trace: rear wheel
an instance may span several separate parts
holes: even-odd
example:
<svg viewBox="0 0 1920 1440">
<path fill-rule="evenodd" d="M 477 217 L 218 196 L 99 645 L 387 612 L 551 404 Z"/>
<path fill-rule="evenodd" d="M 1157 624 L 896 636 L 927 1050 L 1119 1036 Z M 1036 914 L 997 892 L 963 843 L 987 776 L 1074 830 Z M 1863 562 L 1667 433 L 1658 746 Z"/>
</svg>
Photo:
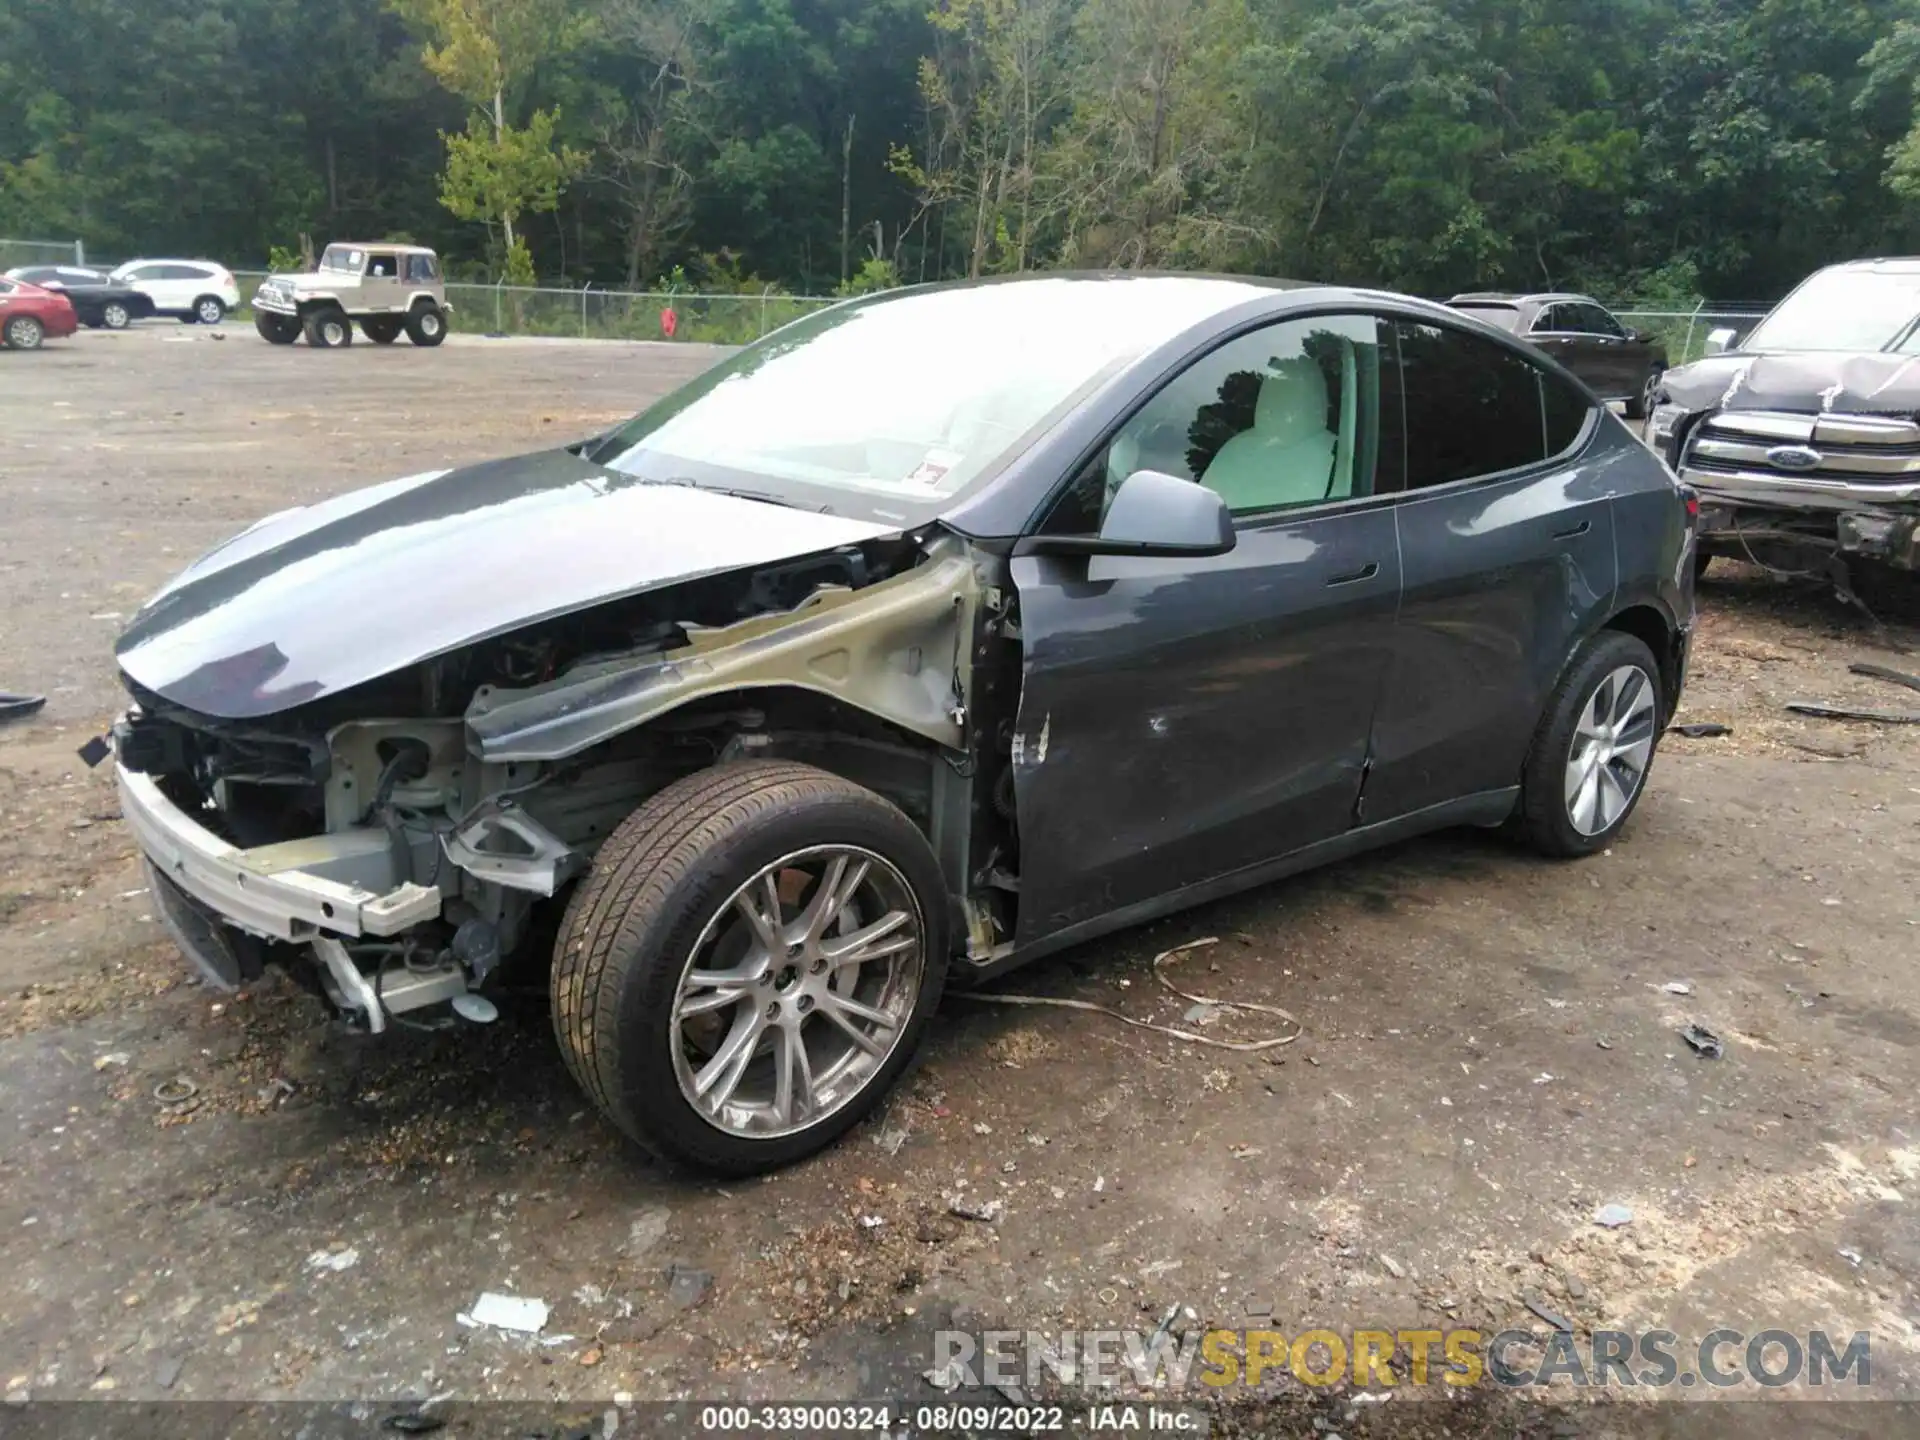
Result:
<svg viewBox="0 0 1920 1440">
<path fill-rule="evenodd" d="M 195 322 L 208 325 L 218 325 L 225 317 L 226 307 L 221 299 L 215 296 L 207 295 L 196 299 L 193 306 L 192 318 Z"/>
<path fill-rule="evenodd" d="M 717 1172 L 745 1175 L 785 1164 L 829 1144 L 872 1109 L 911 1061 L 939 999 L 947 968 L 947 896 L 938 866 L 922 834 L 887 799 L 837 776 L 792 762 L 751 762 L 714 768 L 679 781 L 645 803 L 609 837 L 568 907 L 556 949 L 552 981 L 555 1031 L 570 1070 L 604 1114 L 656 1155 Z"/>
<path fill-rule="evenodd" d="M 339 348 L 351 344 L 353 336 L 352 324 L 344 312 L 334 306 L 312 311 L 304 320 L 303 327 L 308 344 L 314 348 Z"/>
<path fill-rule="evenodd" d="M 44 327 L 38 319 L 29 315 L 12 316 L 6 323 L 4 333 L 7 346 L 15 349 L 30 350 L 39 348 L 44 338 Z"/>
<path fill-rule="evenodd" d="M 126 328 L 132 318 L 127 306 L 123 302 L 113 301 L 105 304 L 100 313 L 101 323 L 109 330 L 121 330 Z"/>
<path fill-rule="evenodd" d="M 375 316 L 365 318 L 360 321 L 360 328 L 369 340 L 378 345 L 390 345 L 397 340 L 403 329 L 403 320 L 397 316 Z"/>
<path fill-rule="evenodd" d="M 1594 853 L 1609 844 L 1625 823 L 1642 794 L 1663 722 L 1658 666 L 1646 643 L 1631 635 L 1609 629 L 1590 639 L 1578 652 L 1548 703 L 1525 764 L 1516 828 L 1535 848 L 1552 857 L 1574 857 Z"/>
<path fill-rule="evenodd" d="M 254 322 L 257 333 L 272 344 L 285 345 L 293 344 L 300 336 L 303 327 L 298 319 L 264 311 L 255 311 Z"/>
<path fill-rule="evenodd" d="M 409 340 L 416 346 L 429 347 L 438 346 L 445 339 L 446 327 L 444 314 L 434 305 L 423 303 L 410 312 L 406 321 L 406 328 Z"/>
</svg>

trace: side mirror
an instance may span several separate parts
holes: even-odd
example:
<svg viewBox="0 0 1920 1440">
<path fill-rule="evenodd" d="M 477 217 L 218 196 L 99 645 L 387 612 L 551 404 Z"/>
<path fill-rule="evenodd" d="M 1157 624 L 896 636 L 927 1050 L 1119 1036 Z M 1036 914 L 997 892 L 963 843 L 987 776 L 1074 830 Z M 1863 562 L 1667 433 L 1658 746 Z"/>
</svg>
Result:
<svg viewBox="0 0 1920 1440">
<path fill-rule="evenodd" d="M 1705 344 L 1705 353 L 1709 355 L 1721 354 L 1731 349 L 1737 339 L 1736 331 L 1731 328 L 1718 328 L 1709 332 Z"/>
<path fill-rule="evenodd" d="M 1098 536 L 1036 536 L 1022 546 L 1027 552 L 1116 556 L 1200 557 L 1224 554 L 1234 547 L 1236 538 L 1229 509 L 1217 492 L 1195 482 L 1158 471 L 1140 470 L 1130 475 L 1113 494 Z"/>
<path fill-rule="evenodd" d="M 1645 344 L 1650 344 L 1655 342 L 1657 338 L 1654 333 L 1648 330 L 1637 328 L 1631 332 L 1631 337 L 1636 343 Z"/>
</svg>

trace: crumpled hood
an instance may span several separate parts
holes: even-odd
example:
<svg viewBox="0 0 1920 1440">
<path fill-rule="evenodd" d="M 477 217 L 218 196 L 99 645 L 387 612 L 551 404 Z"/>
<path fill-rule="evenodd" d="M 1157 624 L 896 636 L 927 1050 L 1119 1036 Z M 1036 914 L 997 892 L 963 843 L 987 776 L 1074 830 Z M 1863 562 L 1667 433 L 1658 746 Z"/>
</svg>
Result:
<svg viewBox="0 0 1920 1440">
<path fill-rule="evenodd" d="M 1882 413 L 1911 414 L 1920 410 L 1920 357 L 1882 352 L 1810 352 L 1783 354 L 1727 354 L 1710 357 L 1666 373 L 1662 386 L 1671 400 L 1695 411 L 1714 409 L 1770 409 L 1799 412 Z"/>
<path fill-rule="evenodd" d="M 195 562 L 137 613 L 115 646 L 120 666 L 138 685 L 199 713 L 240 720 L 274 713 L 494 635 L 596 604 L 704 575 L 780 561 L 892 533 L 887 526 L 675 485 L 647 483 L 556 450 L 459 469 L 412 476 L 269 517 Z"/>
</svg>

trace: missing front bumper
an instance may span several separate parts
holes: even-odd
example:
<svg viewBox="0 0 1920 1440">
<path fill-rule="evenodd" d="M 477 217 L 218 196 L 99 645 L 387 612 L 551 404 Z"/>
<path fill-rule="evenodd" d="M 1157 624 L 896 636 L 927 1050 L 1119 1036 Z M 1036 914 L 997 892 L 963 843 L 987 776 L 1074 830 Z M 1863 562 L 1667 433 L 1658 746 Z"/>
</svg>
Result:
<svg viewBox="0 0 1920 1440">
<path fill-rule="evenodd" d="M 170 801 L 149 775 L 116 767 L 122 812 L 148 860 L 161 875 L 218 919 L 245 932 L 271 939 L 300 942 L 322 935 L 391 937 L 441 915 L 441 891 L 397 878 L 391 841 L 383 830 L 356 829 L 244 850 L 227 843 Z"/>
</svg>

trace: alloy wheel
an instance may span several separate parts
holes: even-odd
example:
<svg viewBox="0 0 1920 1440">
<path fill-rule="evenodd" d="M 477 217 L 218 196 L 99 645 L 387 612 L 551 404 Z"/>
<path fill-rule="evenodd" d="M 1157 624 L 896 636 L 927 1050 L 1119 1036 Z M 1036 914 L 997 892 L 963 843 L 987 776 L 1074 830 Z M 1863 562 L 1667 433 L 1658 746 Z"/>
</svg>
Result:
<svg viewBox="0 0 1920 1440">
<path fill-rule="evenodd" d="M 924 979 L 924 922 L 914 893 L 898 869 L 872 850 L 843 845 L 818 847 L 786 856 L 754 873 L 707 921 L 681 975 L 671 1018 L 674 1069 L 684 1098 L 706 1121 L 729 1135 L 766 1140 L 814 1126 L 853 1100 L 878 1074 L 907 1031 Z"/>
<path fill-rule="evenodd" d="M 1571 825 L 1584 836 L 1598 835 L 1614 825 L 1629 807 L 1644 780 L 1653 749 L 1658 711 L 1653 681 L 1639 665 L 1624 665 L 1610 672 L 1596 686 L 1582 712 L 1572 740 L 1565 772 L 1564 797 Z"/>
<path fill-rule="evenodd" d="M 126 307 L 117 303 L 110 303 L 103 308 L 102 317 L 104 325 L 111 330 L 125 329 L 128 324 L 130 317 Z"/>
<path fill-rule="evenodd" d="M 218 324 L 223 317 L 223 308 L 218 301 L 210 299 L 202 302 L 198 309 L 198 318 L 201 323 L 211 325 Z"/>
</svg>

